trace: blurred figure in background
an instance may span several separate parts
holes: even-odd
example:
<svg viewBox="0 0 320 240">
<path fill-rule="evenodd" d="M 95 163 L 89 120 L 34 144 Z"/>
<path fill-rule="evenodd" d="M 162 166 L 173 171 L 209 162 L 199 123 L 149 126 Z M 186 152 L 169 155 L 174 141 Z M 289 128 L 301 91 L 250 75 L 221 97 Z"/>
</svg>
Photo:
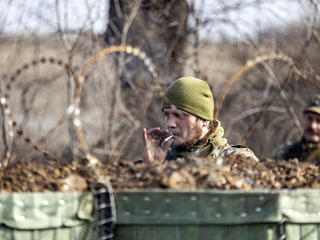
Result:
<svg viewBox="0 0 320 240">
<path fill-rule="evenodd" d="M 162 111 L 164 115 L 166 125 L 166 129 L 154 128 L 149 130 L 143 129 L 144 150 L 143 151 L 143 162 L 148 163 L 155 162 L 162 162 L 166 160 L 174 160 L 180 157 L 192 156 L 203 157 L 214 157 L 232 155 L 240 155 L 244 157 L 252 157 L 257 161 L 259 161 L 253 152 L 245 146 L 230 146 L 224 137 L 223 139 L 224 131 L 219 120 L 213 119 L 214 107 L 214 103 L 212 93 L 208 85 L 205 81 L 192 77 L 185 77 L 177 80 L 171 84 L 165 92 L 165 96 L 169 101 L 162 100 Z"/>
<path fill-rule="evenodd" d="M 279 160 L 282 159 L 287 160 L 297 158 L 301 162 L 308 162 L 319 165 L 320 153 L 320 95 L 314 95 L 309 98 L 306 107 L 303 112 L 304 116 L 303 123 L 303 135 L 302 139 L 297 142 L 293 144 L 283 144 L 273 150 L 272 154 L 270 158 Z"/>
</svg>

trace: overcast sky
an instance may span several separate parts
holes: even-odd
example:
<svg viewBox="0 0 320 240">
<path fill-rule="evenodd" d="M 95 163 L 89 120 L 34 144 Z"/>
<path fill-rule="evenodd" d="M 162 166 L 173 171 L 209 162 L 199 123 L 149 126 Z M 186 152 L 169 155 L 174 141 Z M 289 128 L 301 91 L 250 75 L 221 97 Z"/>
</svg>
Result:
<svg viewBox="0 0 320 240">
<path fill-rule="evenodd" d="M 94 32 L 99 33 L 104 31 L 107 23 L 107 1 L 103 0 L 59 0 L 59 9 L 56 8 L 56 0 L 0 0 L 0 25 L 5 33 L 13 33 L 18 34 L 35 32 L 40 33 L 57 31 L 57 23 L 58 15 L 61 22 L 62 27 L 68 27 L 72 30 L 77 31 L 85 26 L 86 30 L 93 28 Z"/>
<path fill-rule="evenodd" d="M 57 31 L 57 19 L 59 18 L 63 29 L 67 27 L 72 30 L 77 31 L 84 27 L 88 30 L 92 28 L 95 33 L 104 33 L 107 22 L 108 0 L 4 0 L 0 0 L 0 30 L 6 34 L 18 34 L 39 33 L 52 32 Z M 210 38 L 214 36 L 213 32 L 222 31 L 227 32 L 230 36 L 241 37 L 241 32 L 250 35 L 254 35 L 256 31 L 272 26 L 275 27 L 284 26 L 303 17 L 308 10 L 308 2 L 310 1 L 305 0 L 305 4 L 301 4 L 299 0 L 261 0 L 256 4 L 257 0 L 230 0 L 226 1 L 216 0 L 195 0 L 198 17 L 201 17 L 202 21 L 207 23 L 201 33 L 202 38 Z M 194 25 L 193 17 L 190 17 L 190 26 Z M 59 9 L 56 8 L 56 2 L 59 2 Z M 192 3 L 194 0 L 186 0 Z"/>
<path fill-rule="evenodd" d="M 284 27 L 293 22 L 300 20 L 307 14 L 308 9 L 308 5 L 301 5 L 299 0 L 239 0 L 231 0 L 225 1 L 213 0 L 195 0 L 197 11 L 202 17 L 202 22 L 209 22 L 204 28 L 202 32 L 202 38 L 206 38 L 207 34 L 209 39 L 215 35 L 213 34 L 219 30 L 224 33 L 223 34 L 227 32 L 227 35 L 238 38 L 242 38 L 243 33 L 253 37 L 258 31 L 262 31 L 269 28 L 279 28 Z M 306 2 L 309 0 L 301 0 Z M 194 0 L 187 0 L 190 2 Z"/>
</svg>

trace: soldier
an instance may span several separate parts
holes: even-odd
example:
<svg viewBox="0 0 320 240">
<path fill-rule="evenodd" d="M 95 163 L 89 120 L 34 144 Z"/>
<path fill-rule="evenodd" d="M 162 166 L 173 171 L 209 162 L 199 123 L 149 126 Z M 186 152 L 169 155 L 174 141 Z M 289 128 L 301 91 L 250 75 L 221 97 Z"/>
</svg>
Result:
<svg viewBox="0 0 320 240">
<path fill-rule="evenodd" d="M 227 143 L 227 139 L 223 138 L 224 130 L 219 121 L 213 118 L 214 104 L 212 93 L 208 85 L 205 81 L 191 77 L 185 77 L 177 80 L 171 84 L 165 93 L 166 98 L 171 102 L 162 99 L 162 111 L 164 116 L 167 129 L 153 128 L 149 130 L 143 129 L 144 150 L 143 153 L 143 162 L 150 163 L 155 161 L 162 162 L 165 160 L 174 160 L 180 157 L 192 156 L 203 157 L 211 156 L 214 157 L 232 155 L 241 155 L 244 157 L 252 157 L 257 161 L 259 161 L 252 151 L 245 146 L 231 146 Z"/>
<path fill-rule="evenodd" d="M 275 159 L 282 159 L 287 160 L 296 158 L 302 162 L 307 162 L 319 165 L 320 153 L 320 95 L 316 95 L 310 97 L 304 110 L 303 129 L 303 136 L 301 140 L 292 144 L 283 144 L 273 150 L 270 158 Z"/>
</svg>

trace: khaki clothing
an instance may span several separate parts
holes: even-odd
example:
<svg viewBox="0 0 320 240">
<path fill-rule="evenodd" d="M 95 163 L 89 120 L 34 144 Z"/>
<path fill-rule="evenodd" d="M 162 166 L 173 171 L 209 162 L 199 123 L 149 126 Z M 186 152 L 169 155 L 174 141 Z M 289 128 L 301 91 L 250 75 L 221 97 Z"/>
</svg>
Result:
<svg viewBox="0 0 320 240">
<path fill-rule="evenodd" d="M 292 144 L 290 143 L 283 144 L 278 147 L 274 149 L 270 157 L 271 159 L 282 160 L 287 160 L 296 158 L 301 162 L 308 162 L 314 164 L 320 163 L 320 148 L 319 144 L 306 143 L 304 139 L 301 140 Z"/>
<path fill-rule="evenodd" d="M 256 161 L 260 161 L 255 155 L 248 147 L 239 145 L 234 145 L 230 146 L 225 138 L 223 138 L 224 130 L 221 125 L 221 124 L 218 120 L 214 120 L 212 124 L 215 124 L 215 129 L 211 135 L 210 135 L 205 143 L 201 142 L 196 143 L 191 149 L 184 151 L 179 152 L 172 149 L 170 149 L 166 157 L 166 160 L 170 161 L 178 158 L 179 157 L 193 156 L 202 157 L 207 157 L 209 156 L 214 157 L 234 155 L 240 155 L 243 157 L 253 157 Z"/>
<path fill-rule="evenodd" d="M 175 160 L 179 157 L 191 156 L 204 157 L 219 157 L 219 156 L 223 157 L 233 155 L 240 155 L 245 158 L 248 157 L 254 158 L 256 161 L 260 161 L 259 160 L 255 155 L 247 146 L 241 145 L 231 145 L 231 146 L 227 143 L 221 151 L 217 150 L 218 151 L 214 151 L 210 154 L 203 154 L 199 155 L 197 154 L 198 152 L 205 153 L 200 151 L 190 152 L 190 154 L 189 155 L 181 156 L 174 156 L 171 151 L 169 151 L 166 157 L 166 160 L 170 161 Z"/>
</svg>

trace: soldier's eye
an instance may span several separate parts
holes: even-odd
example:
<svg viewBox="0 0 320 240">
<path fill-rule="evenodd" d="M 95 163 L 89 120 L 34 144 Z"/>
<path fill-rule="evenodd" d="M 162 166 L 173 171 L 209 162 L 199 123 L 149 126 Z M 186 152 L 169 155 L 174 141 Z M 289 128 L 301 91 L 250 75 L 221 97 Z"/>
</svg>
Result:
<svg viewBox="0 0 320 240">
<path fill-rule="evenodd" d="M 178 116 L 177 117 L 181 119 L 185 118 L 187 116 L 185 114 L 181 113 L 176 115 Z"/>
</svg>

